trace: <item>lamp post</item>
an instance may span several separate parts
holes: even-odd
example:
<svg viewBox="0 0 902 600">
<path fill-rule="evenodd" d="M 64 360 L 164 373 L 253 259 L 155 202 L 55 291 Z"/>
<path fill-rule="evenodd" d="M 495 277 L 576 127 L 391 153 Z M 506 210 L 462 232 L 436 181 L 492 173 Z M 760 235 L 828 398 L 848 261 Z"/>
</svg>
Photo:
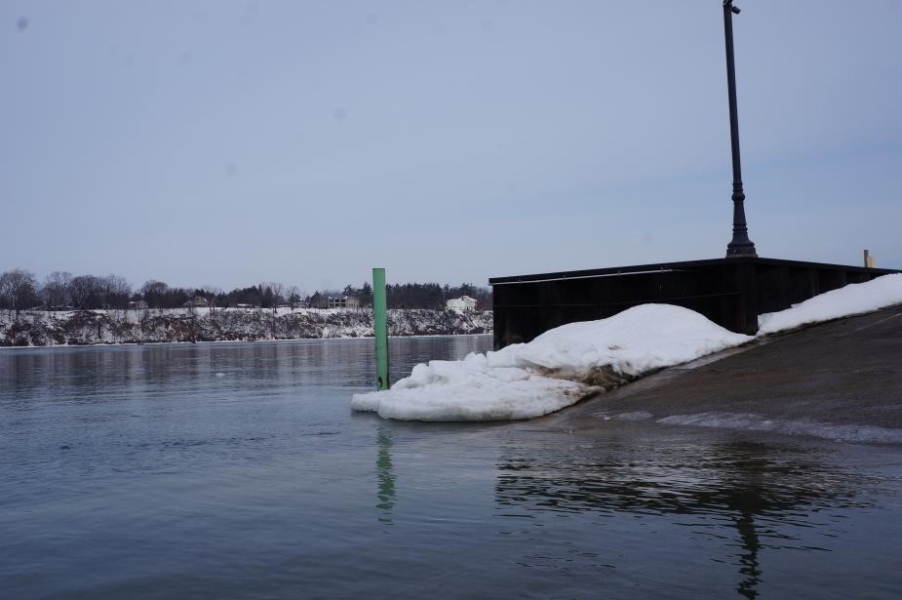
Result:
<svg viewBox="0 0 902 600">
<path fill-rule="evenodd" d="M 743 191 L 741 176 L 735 73 L 733 49 L 732 15 L 740 13 L 740 9 L 732 4 L 733 0 L 723 0 L 729 104 L 732 153 L 733 183 L 732 201 L 734 206 L 733 215 L 733 237 L 727 248 L 727 257 L 757 257 L 754 243 L 749 239 L 744 208 L 745 195 Z"/>
</svg>

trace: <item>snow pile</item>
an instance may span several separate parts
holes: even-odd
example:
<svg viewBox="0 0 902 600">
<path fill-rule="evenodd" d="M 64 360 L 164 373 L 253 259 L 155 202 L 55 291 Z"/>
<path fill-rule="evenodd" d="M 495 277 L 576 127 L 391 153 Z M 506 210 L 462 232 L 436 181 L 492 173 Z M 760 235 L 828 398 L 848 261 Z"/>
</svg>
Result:
<svg viewBox="0 0 902 600">
<path fill-rule="evenodd" d="M 690 361 L 710 353 L 748 342 L 753 338 L 726 330 L 696 312 L 676 306 L 660 304 L 648 304 L 634 307 L 609 318 L 596 321 L 567 324 L 542 334 L 530 343 L 518 345 L 514 351 L 521 363 L 516 366 L 543 367 L 564 377 L 582 380 L 593 377 L 600 367 L 609 366 L 614 372 L 633 378 L 654 370 Z"/>
<path fill-rule="evenodd" d="M 796 328 L 805 325 L 870 312 L 896 304 L 902 303 L 902 274 L 892 274 L 877 278 L 865 283 L 848 285 L 842 288 L 819 295 L 783 311 L 759 315 L 759 336 L 771 334 Z"/>
<path fill-rule="evenodd" d="M 556 411 L 571 405 L 583 398 L 598 392 L 600 388 L 569 380 L 546 377 L 528 368 L 506 366 L 507 360 L 503 349 L 500 353 L 472 354 L 462 361 L 433 361 L 415 366 L 410 376 L 397 382 L 390 390 L 353 395 L 352 406 L 353 410 L 377 412 L 381 417 L 403 420 L 438 421 L 480 421 L 529 419 Z"/>
<path fill-rule="evenodd" d="M 384 418 L 427 421 L 472 421 L 529 419 L 560 410 L 606 387 L 612 387 L 651 371 L 689 361 L 704 355 L 747 342 L 752 338 L 722 329 L 694 311 L 674 306 L 650 304 L 634 307 L 605 320 L 569 324 L 547 332 L 526 344 L 517 344 L 483 355 L 472 354 L 462 361 L 434 361 L 416 366 L 409 377 L 398 381 L 391 390 L 353 395 L 351 406 L 355 410 L 376 412 Z"/>
<path fill-rule="evenodd" d="M 695 312 L 674 306 L 650 304 L 634 307 L 605 320 L 568 324 L 545 333 L 529 343 L 508 346 L 500 351 L 479 355 L 472 354 L 462 361 L 434 361 L 416 366 L 409 377 L 398 382 L 391 390 L 353 395 L 351 405 L 354 410 L 375 412 L 384 418 L 430 421 L 470 421 L 528 419 L 555 412 L 603 389 L 610 388 L 652 371 L 690 361 L 705 355 L 742 344 L 753 339 L 721 328 Z M 826 293 L 784 311 L 761 315 L 759 336 L 795 328 L 803 325 L 872 311 L 902 302 L 902 274 L 894 274 Z"/>
</svg>

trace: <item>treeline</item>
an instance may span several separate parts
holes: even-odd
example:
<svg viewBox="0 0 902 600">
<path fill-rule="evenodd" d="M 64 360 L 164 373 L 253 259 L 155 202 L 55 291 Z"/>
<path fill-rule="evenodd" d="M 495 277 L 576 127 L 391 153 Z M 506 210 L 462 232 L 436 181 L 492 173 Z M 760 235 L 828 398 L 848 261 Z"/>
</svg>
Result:
<svg viewBox="0 0 902 600">
<path fill-rule="evenodd" d="M 388 309 L 421 309 L 440 310 L 445 308 L 445 304 L 449 300 L 467 296 L 476 300 L 476 310 L 492 310 L 492 293 L 490 288 L 480 288 L 468 283 L 464 283 L 458 286 L 442 285 L 435 283 L 408 283 L 406 284 L 386 284 L 386 300 Z M 348 284 L 338 296 L 357 299 L 361 307 L 368 307 L 372 306 L 373 295 L 372 286 L 366 281 L 358 288 Z M 322 301 L 322 294 L 318 291 L 309 299 L 313 306 Z M 334 291 L 330 297 L 336 297 Z"/>
<path fill-rule="evenodd" d="M 53 272 L 40 283 L 31 271 L 14 269 L 0 274 L 0 309 L 15 311 L 38 309 L 47 310 L 78 310 L 143 308 L 152 309 L 180 308 L 187 306 L 207 306 L 216 308 L 245 307 L 272 309 L 282 306 L 324 308 L 334 305 L 372 307 L 373 293 L 372 287 L 367 281 L 359 287 L 348 285 L 341 291 L 317 291 L 309 295 L 302 293 L 297 286 L 287 286 L 272 281 L 226 292 L 214 287 L 192 288 L 172 287 L 161 281 L 151 279 L 135 290 L 124 277 L 116 275 L 101 276 L 87 275 L 74 276 L 67 272 Z M 434 283 L 391 284 L 386 287 L 388 308 L 425 309 L 443 309 L 447 300 L 467 296 L 477 300 L 476 310 L 491 310 L 491 289 L 477 287 L 469 283 L 453 286 Z"/>
</svg>

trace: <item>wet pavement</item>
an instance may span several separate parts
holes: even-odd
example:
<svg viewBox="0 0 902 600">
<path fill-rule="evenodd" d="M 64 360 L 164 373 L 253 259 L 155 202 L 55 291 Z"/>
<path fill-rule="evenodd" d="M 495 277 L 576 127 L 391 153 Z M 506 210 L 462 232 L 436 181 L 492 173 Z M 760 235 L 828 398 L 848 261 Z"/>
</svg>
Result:
<svg viewBox="0 0 902 600">
<path fill-rule="evenodd" d="M 692 424 L 687 415 L 720 414 L 755 416 L 745 424 L 768 423 L 772 420 L 799 423 L 813 422 L 838 427 L 847 432 L 860 428 L 897 430 L 902 441 L 902 304 L 881 311 L 821 324 L 756 341 L 749 345 L 664 371 L 591 399 L 556 417 L 577 424 L 588 425 L 599 418 L 644 419 L 678 423 Z"/>
</svg>

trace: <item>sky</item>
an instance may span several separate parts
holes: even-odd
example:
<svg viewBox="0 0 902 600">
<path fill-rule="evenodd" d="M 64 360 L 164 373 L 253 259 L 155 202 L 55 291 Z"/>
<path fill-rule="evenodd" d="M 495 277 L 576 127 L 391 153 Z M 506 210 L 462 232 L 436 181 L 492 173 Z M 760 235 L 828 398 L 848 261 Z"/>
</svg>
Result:
<svg viewBox="0 0 902 600">
<path fill-rule="evenodd" d="M 732 235 L 732 181 L 722 5 L 721 0 L 401 1 L 289 1 L 163 0 L 153 2 L 6 0 L 0 4 L 0 271 L 24 267 L 42 279 L 52 271 L 123 276 L 136 288 L 153 278 L 175 286 L 237 288 L 272 280 L 310 292 L 370 281 L 372 267 L 385 267 L 389 282 L 487 283 L 489 277 L 723 257 Z M 750 237 L 762 257 L 859 265 L 867 248 L 882 267 L 902 268 L 900 175 L 902 167 L 902 3 L 898 0 L 791 2 L 777 0 L 735 0 L 743 12 L 733 18 L 743 179 Z"/>
</svg>

